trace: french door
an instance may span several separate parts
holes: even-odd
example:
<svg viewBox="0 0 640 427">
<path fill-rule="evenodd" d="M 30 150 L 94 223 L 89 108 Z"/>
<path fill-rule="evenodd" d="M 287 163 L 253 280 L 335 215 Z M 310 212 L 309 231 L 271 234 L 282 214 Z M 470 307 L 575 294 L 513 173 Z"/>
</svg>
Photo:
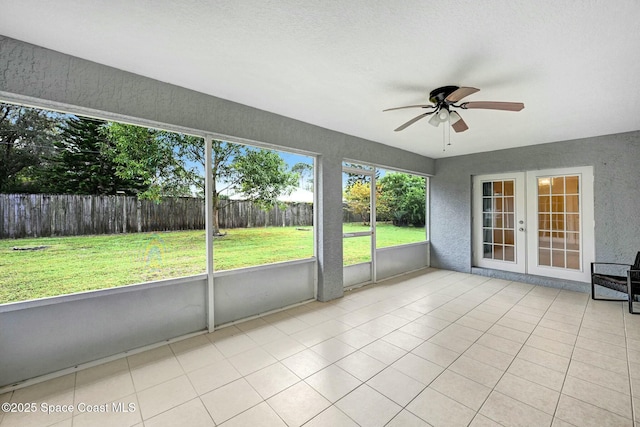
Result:
<svg viewBox="0 0 640 427">
<path fill-rule="evenodd" d="M 473 192 L 474 266 L 580 281 L 589 281 L 589 265 L 594 257 L 593 174 L 592 167 L 542 170 L 492 175 L 474 176 Z"/>
</svg>

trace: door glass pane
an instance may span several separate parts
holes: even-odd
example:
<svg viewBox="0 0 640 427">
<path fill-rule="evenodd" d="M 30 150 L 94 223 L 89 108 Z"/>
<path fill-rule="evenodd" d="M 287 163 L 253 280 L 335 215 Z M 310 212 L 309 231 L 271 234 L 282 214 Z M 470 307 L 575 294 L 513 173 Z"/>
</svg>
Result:
<svg viewBox="0 0 640 427">
<path fill-rule="evenodd" d="M 504 260 L 507 261 L 511 261 L 511 262 L 515 261 L 515 248 L 512 246 L 505 245 L 504 248 Z"/>
<path fill-rule="evenodd" d="M 542 177 L 537 179 L 538 189 L 538 264 L 542 266 L 550 266 L 560 268 L 575 269 L 579 270 L 581 257 L 580 234 L 580 175 Z"/>
<path fill-rule="evenodd" d="M 514 180 L 495 180 L 482 183 L 483 195 L 483 258 L 503 261 L 515 262 L 515 222 L 514 217 L 515 213 Z"/>
</svg>

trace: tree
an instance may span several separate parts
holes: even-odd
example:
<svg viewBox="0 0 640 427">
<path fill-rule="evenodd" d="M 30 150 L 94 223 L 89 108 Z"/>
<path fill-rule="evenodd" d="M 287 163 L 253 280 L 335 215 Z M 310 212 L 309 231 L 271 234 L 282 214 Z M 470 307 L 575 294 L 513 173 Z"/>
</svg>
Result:
<svg viewBox="0 0 640 427">
<path fill-rule="evenodd" d="M 50 157 L 48 167 L 43 170 L 41 174 L 44 188 L 49 192 L 61 194 L 115 194 L 119 191 L 123 191 L 128 194 L 134 194 L 145 189 L 145 184 L 138 177 L 131 177 L 123 178 L 116 173 L 117 167 L 110 154 L 114 149 L 113 145 L 104 135 L 103 128 L 107 122 L 101 120 L 72 116 L 68 116 L 60 126 L 61 131 L 57 140 L 54 144 L 57 153 Z"/>
<path fill-rule="evenodd" d="M 424 226 L 426 218 L 426 183 L 425 178 L 409 174 L 396 172 L 387 174 L 378 181 L 380 185 L 380 202 L 386 205 L 395 225 L 406 225 L 411 224 L 415 226 Z"/>
<path fill-rule="evenodd" d="M 262 149 L 248 151 L 242 156 L 236 158 L 233 164 L 237 184 L 236 188 L 249 200 L 256 204 L 263 210 L 268 211 L 278 204 L 278 197 L 283 194 L 290 194 L 297 183 L 299 177 L 296 173 L 287 171 L 286 162 L 275 152 Z"/>
<path fill-rule="evenodd" d="M 191 196 L 192 175 L 186 167 L 183 161 L 178 157 L 174 139 L 168 136 L 169 133 L 147 128 L 126 124 L 110 122 L 103 127 L 103 132 L 110 142 L 109 153 L 110 158 L 116 165 L 116 176 L 126 180 L 139 180 L 146 189 L 138 194 L 138 198 L 160 201 L 162 197 L 171 196 Z"/>
<path fill-rule="evenodd" d="M 309 191 L 313 191 L 313 165 L 308 163 L 300 162 L 292 165 L 291 171 L 298 175 L 298 187 L 302 188 Z"/>
<path fill-rule="evenodd" d="M 371 187 L 370 182 L 364 182 L 360 180 L 356 180 L 352 184 L 347 186 L 344 195 L 343 195 L 349 209 L 353 213 L 360 216 L 363 224 L 366 225 L 370 223 L 370 205 Z"/>
<path fill-rule="evenodd" d="M 62 114 L 15 105 L 0 103 L 0 192 L 41 192 L 37 179 L 37 173 L 45 164 L 44 157 L 53 153 L 53 141 L 59 131 L 57 125 L 63 116 Z"/>
<path fill-rule="evenodd" d="M 292 191 L 297 181 L 297 175 L 287 170 L 286 162 L 274 151 L 250 148 L 241 145 L 219 140 L 213 140 L 211 165 L 212 171 L 212 186 L 211 193 L 213 209 L 214 235 L 220 235 L 219 215 L 220 201 L 225 198 L 225 194 L 229 192 L 241 194 L 246 200 L 250 200 L 265 210 L 269 210 L 278 203 L 277 198 L 281 195 Z M 174 155 L 183 165 L 181 174 L 185 182 L 189 182 L 198 194 L 205 195 L 204 173 L 206 156 L 204 142 L 202 138 L 176 133 L 164 132 L 162 137 L 172 148 Z M 188 168 L 185 163 L 192 165 Z"/>
</svg>

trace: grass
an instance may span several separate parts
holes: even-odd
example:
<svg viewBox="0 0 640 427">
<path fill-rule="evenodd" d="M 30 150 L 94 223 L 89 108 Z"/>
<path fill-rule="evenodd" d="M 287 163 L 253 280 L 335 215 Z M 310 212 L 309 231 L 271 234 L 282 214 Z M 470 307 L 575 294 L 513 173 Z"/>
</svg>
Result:
<svg viewBox="0 0 640 427">
<path fill-rule="evenodd" d="M 0 304 L 84 291 L 114 287 L 160 279 L 172 278 L 204 273 L 206 268 L 205 231 L 191 231 L 42 238 L 0 240 Z M 215 270 L 225 270 L 309 257 L 313 256 L 313 227 L 269 227 L 227 230 L 226 236 L 215 239 L 214 247 Z M 382 247 L 424 240 L 424 229 L 395 227 L 382 223 L 378 228 L 378 246 Z M 351 238 L 344 241 L 344 261 L 346 265 L 370 260 L 369 250 L 370 238 Z M 345 233 L 366 230 L 362 225 L 345 225 Z M 14 247 L 25 248 L 45 246 L 43 250 L 13 250 Z"/>
</svg>

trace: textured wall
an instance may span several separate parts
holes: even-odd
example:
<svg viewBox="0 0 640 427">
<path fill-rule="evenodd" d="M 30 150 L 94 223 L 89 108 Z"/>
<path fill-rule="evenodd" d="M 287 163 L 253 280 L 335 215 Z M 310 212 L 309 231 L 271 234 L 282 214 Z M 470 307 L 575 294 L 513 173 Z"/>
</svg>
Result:
<svg viewBox="0 0 640 427">
<path fill-rule="evenodd" d="M 640 247 L 640 132 L 627 133 L 511 149 L 436 160 L 436 174 L 431 180 L 431 266 L 467 272 L 471 271 L 472 258 L 471 183 L 472 175 L 578 166 L 594 166 L 595 240 L 596 260 L 631 263 Z"/>
<path fill-rule="evenodd" d="M 236 141 L 257 142 L 319 154 L 319 167 L 324 172 L 319 184 L 319 199 L 318 222 L 321 239 L 319 243 L 319 297 L 322 301 L 342 296 L 342 280 L 341 179 L 340 164 L 345 158 L 432 175 L 435 161 L 419 155 L 333 131 L 225 100 L 147 78 L 1 36 L 0 37 L 0 99 L 12 100 L 109 118 L 139 122 L 166 127 L 234 137 Z"/>
</svg>

